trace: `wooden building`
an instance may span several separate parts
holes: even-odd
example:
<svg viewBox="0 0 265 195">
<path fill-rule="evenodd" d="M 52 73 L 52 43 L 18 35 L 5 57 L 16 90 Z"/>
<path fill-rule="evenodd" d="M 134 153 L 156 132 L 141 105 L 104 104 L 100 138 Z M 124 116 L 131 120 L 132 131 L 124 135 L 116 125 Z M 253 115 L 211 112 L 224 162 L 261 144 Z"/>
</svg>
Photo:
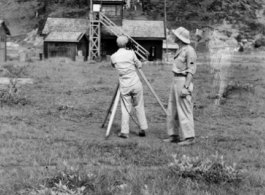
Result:
<svg viewBox="0 0 265 195">
<path fill-rule="evenodd" d="M 164 21 L 138 20 L 127 20 L 123 19 L 123 12 L 124 0 L 93 0 L 93 11 L 95 12 L 100 11 L 112 21 L 116 26 L 115 28 L 124 32 L 133 39 L 145 49 L 150 52 L 149 60 L 163 60 L 163 41 L 165 38 Z M 90 21 L 87 19 L 56 18 L 48 18 L 43 30 L 42 33 L 45 37 L 44 47 L 45 57 L 46 59 L 54 55 L 50 53 L 48 56 L 48 53 L 48 45 L 55 44 L 54 42 L 49 41 L 49 34 L 53 32 L 73 32 L 81 32 L 89 38 Z M 111 28 L 102 22 L 100 29 L 100 54 L 103 58 L 108 55 L 111 55 L 118 50 L 116 42 L 117 36 L 111 30 L 112 26 Z M 60 55 L 68 56 L 72 58 L 75 54 L 73 51 L 67 54 L 65 49 Z M 67 36 L 64 41 L 60 42 L 61 46 L 69 47 L 69 40 L 67 43 Z M 85 57 L 88 57 L 86 52 L 84 52 Z M 55 46 L 49 46 L 50 48 Z"/>
<path fill-rule="evenodd" d="M 82 53 L 85 62 L 87 60 L 88 52 L 88 47 L 89 43 L 87 33 L 88 35 L 88 31 L 89 21 L 86 19 L 62 18 L 48 18 L 44 27 L 42 34 L 44 37 L 44 46 L 43 50 L 44 54 L 44 58 L 46 59 L 54 57 L 66 57 L 71 58 L 74 62 L 78 53 Z"/>
<path fill-rule="evenodd" d="M 83 61 L 87 61 L 88 51 L 88 46 L 89 42 L 85 34 L 81 32 L 58 32 L 54 31 L 50 33 L 49 33 L 44 42 L 44 56 L 47 60 L 47 58 L 58 57 L 68 57 L 72 59 L 74 61 L 76 60 L 76 56 L 78 56 L 78 53 L 81 53 L 83 57 Z"/>
<path fill-rule="evenodd" d="M 6 40 L 6 36 L 11 34 L 10 33 L 10 32 L 6 25 L 4 21 L 0 19 L 0 62 L 5 62 L 7 58 L 6 55 L 7 57 L 7 51 Z"/>
<path fill-rule="evenodd" d="M 165 38 L 164 26 L 164 22 L 162 21 L 157 21 L 135 20 L 124 20 L 123 18 L 122 23 L 122 29 L 125 33 L 131 37 L 142 46 L 150 53 L 149 59 L 150 61 L 157 60 L 162 60 L 163 56 L 163 41 Z M 103 26 L 101 31 L 102 37 L 101 48 L 102 46 L 102 56 L 106 55 L 110 55 L 117 51 L 118 48 L 116 42 L 116 38 L 117 38 L 110 30 Z"/>
</svg>

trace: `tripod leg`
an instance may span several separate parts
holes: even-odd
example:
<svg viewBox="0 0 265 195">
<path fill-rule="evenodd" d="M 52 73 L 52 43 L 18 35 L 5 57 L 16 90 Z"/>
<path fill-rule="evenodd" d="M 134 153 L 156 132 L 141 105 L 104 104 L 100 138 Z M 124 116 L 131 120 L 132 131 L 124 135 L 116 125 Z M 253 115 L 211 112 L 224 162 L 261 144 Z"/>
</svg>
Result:
<svg viewBox="0 0 265 195">
<path fill-rule="evenodd" d="M 116 96 L 117 92 L 119 88 L 119 84 L 118 82 L 116 89 L 115 88 L 115 93 L 112 98 L 111 103 L 108 109 L 107 114 L 101 127 L 101 128 L 105 128 L 104 127 L 109 115 L 111 114 L 111 110 Z"/>
<path fill-rule="evenodd" d="M 145 76 L 141 69 L 137 69 L 139 73 L 142 77 L 151 91 L 161 107 L 165 114 L 168 115 L 167 111 L 158 97 L 151 85 Z"/>
<path fill-rule="evenodd" d="M 113 105 L 113 109 L 111 114 L 109 122 L 106 133 L 106 138 L 109 136 L 110 130 L 111 129 L 114 118 L 117 108 L 120 97 L 120 91 L 119 88 L 116 94 L 116 97 Z"/>
</svg>

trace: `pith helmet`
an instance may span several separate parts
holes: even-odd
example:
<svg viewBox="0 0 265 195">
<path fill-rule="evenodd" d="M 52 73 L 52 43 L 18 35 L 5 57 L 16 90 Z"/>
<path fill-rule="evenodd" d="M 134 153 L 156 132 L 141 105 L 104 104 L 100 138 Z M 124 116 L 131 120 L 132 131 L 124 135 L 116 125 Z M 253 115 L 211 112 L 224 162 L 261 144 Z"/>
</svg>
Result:
<svg viewBox="0 0 265 195">
<path fill-rule="evenodd" d="M 121 36 L 119 36 L 116 41 L 119 48 L 120 47 L 125 47 L 127 44 L 129 40 L 128 37 L 127 37 L 123 35 Z"/>
<path fill-rule="evenodd" d="M 183 27 L 180 27 L 175 30 L 172 30 L 173 34 L 176 36 L 182 41 L 187 44 L 190 44 L 190 34 L 188 30 Z"/>
</svg>

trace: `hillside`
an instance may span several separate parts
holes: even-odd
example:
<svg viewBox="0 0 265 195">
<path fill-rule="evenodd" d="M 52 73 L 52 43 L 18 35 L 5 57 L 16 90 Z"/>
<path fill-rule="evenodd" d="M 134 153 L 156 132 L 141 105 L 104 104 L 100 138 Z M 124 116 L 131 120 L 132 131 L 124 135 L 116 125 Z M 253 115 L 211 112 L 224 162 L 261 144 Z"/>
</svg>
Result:
<svg viewBox="0 0 265 195">
<path fill-rule="evenodd" d="M 178 1 L 172 0 L 167 0 L 167 17 L 169 21 L 169 28 L 181 25 L 191 28 L 199 27 L 202 25 L 211 25 L 219 23 L 224 19 L 233 24 L 245 24 L 252 28 L 251 29 L 256 31 L 261 29 L 265 25 L 260 25 L 256 14 L 263 14 L 262 6 L 265 2 L 264 0 L 237 0 L 239 1 L 229 0 L 222 1 L 218 0 L 188 0 L 190 1 L 182 0 Z M 88 17 L 89 3 L 87 0 L 74 0 L 76 1 L 65 0 L 1 0 L 0 5 L 0 17 L 6 20 L 9 25 L 13 35 L 18 35 L 29 31 L 37 27 L 41 27 L 48 16 L 61 17 Z M 143 16 L 140 18 L 154 19 L 156 20 L 163 19 L 164 13 L 164 5 L 163 1 L 150 1 L 147 6 L 144 13 L 130 10 L 125 11 L 125 17 L 135 18 L 135 16 Z"/>
<path fill-rule="evenodd" d="M 173 0 L 167 0 L 167 16 L 168 20 L 167 27 L 170 29 L 181 25 L 191 30 L 207 25 L 215 26 L 215 25 L 223 23 L 224 20 L 234 28 L 238 29 L 241 31 L 249 31 L 251 36 L 258 34 L 264 34 L 265 28 L 264 21 L 264 8 L 265 0 L 223 0 L 181 0 L 177 1 Z M 4 19 L 9 27 L 12 35 L 13 36 L 23 35 L 37 28 L 41 30 L 48 16 L 55 17 L 62 17 L 87 18 L 89 9 L 89 0 L 1 0 L 0 5 L 0 18 Z M 140 9 L 141 5 L 136 3 L 138 11 L 131 8 L 124 11 L 125 12 L 124 17 L 130 19 L 139 19 L 162 20 L 164 16 L 164 2 L 162 1 L 151 0 L 151 1 L 145 4 L 144 10 Z"/>
</svg>

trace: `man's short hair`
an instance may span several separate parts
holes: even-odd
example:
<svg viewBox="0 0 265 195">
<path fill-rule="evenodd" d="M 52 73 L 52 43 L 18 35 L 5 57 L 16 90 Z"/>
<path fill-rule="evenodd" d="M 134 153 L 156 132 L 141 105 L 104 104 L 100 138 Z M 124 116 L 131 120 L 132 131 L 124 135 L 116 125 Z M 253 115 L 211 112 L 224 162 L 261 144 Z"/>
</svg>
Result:
<svg viewBox="0 0 265 195">
<path fill-rule="evenodd" d="M 129 41 L 128 37 L 127 37 L 123 35 L 121 36 L 119 36 L 116 41 L 119 48 L 121 48 L 126 47 L 126 46 Z"/>
</svg>

